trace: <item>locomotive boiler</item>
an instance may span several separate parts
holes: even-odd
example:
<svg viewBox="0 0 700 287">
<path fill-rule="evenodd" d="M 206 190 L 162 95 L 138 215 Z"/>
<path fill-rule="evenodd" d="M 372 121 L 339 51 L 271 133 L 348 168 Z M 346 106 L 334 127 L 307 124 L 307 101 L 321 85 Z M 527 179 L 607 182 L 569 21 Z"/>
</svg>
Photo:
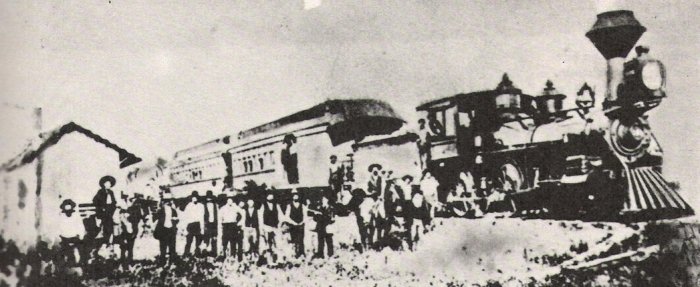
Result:
<svg viewBox="0 0 700 287">
<path fill-rule="evenodd" d="M 611 219 L 643 219 L 676 217 L 693 214 L 692 209 L 662 175 L 663 152 L 649 126 L 647 111 L 657 107 L 665 96 L 665 72 L 663 64 L 649 56 L 647 47 L 636 47 L 637 56 L 629 61 L 623 60 L 646 29 L 635 19 L 632 12 L 622 10 L 602 13 L 593 27 L 586 35 L 608 61 L 607 88 L 604 101 L 600 102 L 587 84 L 583 84 L 576 97 L 576 107 L 564 110 L 563 101 L 566 96 L 557 92 L 552 82 L 548 80 L 542 94 L 535 96 L 524 94 L 506 75 L 494 90 L 468 93 L 431 101 L 416 108 L 434 123 L 428 126 L 434 127 L 429 145 L 427 170 L 438 178 L 443 199 L 450 188 L 458 184 L 459 172 L 470 173 L 474 179 L 472 189 L 487 202 L 488 208 L 506 208 L 521 214 L 548 214 L 560 217 L 587 217 Z"/>
</svg>

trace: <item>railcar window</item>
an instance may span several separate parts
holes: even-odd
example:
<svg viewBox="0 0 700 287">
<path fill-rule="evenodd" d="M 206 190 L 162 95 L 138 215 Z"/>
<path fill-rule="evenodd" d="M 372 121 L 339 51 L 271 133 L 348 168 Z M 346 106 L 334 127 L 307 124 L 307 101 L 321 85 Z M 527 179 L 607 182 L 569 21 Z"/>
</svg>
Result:
<svg viewBox="0 0 700 287">
<path fill-rule="evenodd" d="M 260 168 L 260 170 L 264 170 L 264 161 L 262 157 L 261 157 L 257 160 L 259 160 Z"/>
<path fill-rule="evenodd" d="M 444 124 L 445 130 L 444 132 L 446 136 L 451 136 L 455 135 L 456 127 L 457 106 L 453 106 L 443 112 L 445 114 L 444 117 Z"/>
<path fill-rule="evenodd" d="M 440 137 L 445 136 L 445 131 L 446 115 L 445 110 L 437 110 L 431 112 L 428 117 L 428 125 L 430 129 L 434 136 Z"/>
<path fill-rule="evenodd" d="M 458 121 L 460 126 L 465 127 L 470 127 L 471 123 L 471 117 L 469 113 L 465 112 L 462 112 L 458 113 Z"/>
</svg>

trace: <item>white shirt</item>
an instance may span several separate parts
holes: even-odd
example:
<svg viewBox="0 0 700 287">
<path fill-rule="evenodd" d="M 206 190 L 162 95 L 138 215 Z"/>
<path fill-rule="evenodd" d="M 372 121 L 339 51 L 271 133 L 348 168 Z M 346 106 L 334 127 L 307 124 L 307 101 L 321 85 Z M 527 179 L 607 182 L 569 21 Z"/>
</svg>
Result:
<svg viewBox="0 0 700 287">
<path fill-rule="evenodd" d="M 431 133 L 427 126 L 422 129 L 419 129 L 418 133 L 420 144 L 422 145 L 426 144 L 427 141 L 429 136 L 431 135 Z"/>
<path fill-rule="evenodd" d="M 418 193 L 413 197 L 411 201 L 412 201 L 414 207 L 418 208 L 422 206 L 423 204 L 423 195 L 422 195 Z"/>
<path fill-rule="evenodd" d="M 173 227 L 172 224 L 173 212 L 172 207 L 168 206 L 165 206 L 164 209 L 164 214 L 165 220 L 163 225 L 165 228 L 169 228 Z"/>
<path fill-rule="evenodd" d="M 402 180 L 403 181 L 398 181 L 396 184 L 401 190 L 403 198 L 407 200 L 411 198 L 412 187 L 404 181 Z"/>
<path fill-rule="evenodd" d="M 329 166 L 330 173 L 336 173 L 342 168 L 342 164 L 338 162 L 334 163 L 331 163 Z"/>
<path fill-rule="evenodd" d="M 462 172 L 459 176 L 462 183 L 465 187 L 465 192 L 470 194 L 474 193 L 475 185 L 473 178 L 473 177 L 470 173 L 466 173 Z"/>
<path fill-rule="evenodd" d="M 126 213 L 120 213 L 119 215 L 119 219 L 120 227 L 123 228 L 121 231 L 126 233 L 132 234 L 133 232 L 133 228 L 131 222 L 128 221 L 128 214 Z"/>
<path fill-rule="evenodd" d="M 421 183 L 421 189 L 425 198 L 425 200 L 431 203 L 432 204 L 436 204 L 437 202 L 437 189 L 439 184 L 435 178 L 431 176 L 432 177 L 426 177 Z"/>
<path fill-rule="evenodd" d="M 204 208 L 203 204 L 189 202 L 183 211 L 182 220 L 183 224 L 188 224 L 197 222 L 201 223 L 204 219 Z"/>
<path fill-rule="evenodd" d="M 74 212 L 69 218 L 65 213 L 61 213 L 61 217 L 60 234 L 63 237 L 69 238 L 74 237 L 81 237 L 85 234 L 85 230 L 82 218 L 77 212 Z"/>
<path fill-rule="evenodd" d="M 231 205 L 227 204 L 226 204 L 219 209 L 220 218 L 222 223 L 239 223 L 239 226 L 243 220 L 244 216 L 243 211 L 238 205 L 232 204 Z M 241 218 L 238 222 L 237 218 L 240 214 Z"/>
</svg>

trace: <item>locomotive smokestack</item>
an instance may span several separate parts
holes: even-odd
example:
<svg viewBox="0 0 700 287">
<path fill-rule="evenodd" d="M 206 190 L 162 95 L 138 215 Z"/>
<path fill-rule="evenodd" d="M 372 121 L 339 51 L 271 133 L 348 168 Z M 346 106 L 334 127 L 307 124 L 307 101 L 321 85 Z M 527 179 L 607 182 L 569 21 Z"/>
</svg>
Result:
<svg viewBox="0 0 700 287">
<path fill-rule="evenodd" d="M 617 90 L 618 85 L 622 82 L 623 78 L 624 60 L 635 44 L 641 36 L 647 30 L 635 18 L 632 11 L 624 10 L 615 10 L 601 13 L 597 15 L 597 20 L 591 29 L 586 35 L 605 58 L 607 61 L 607 82 L 606 101 L 615 101 L 618 99 Z"/>
</svg>

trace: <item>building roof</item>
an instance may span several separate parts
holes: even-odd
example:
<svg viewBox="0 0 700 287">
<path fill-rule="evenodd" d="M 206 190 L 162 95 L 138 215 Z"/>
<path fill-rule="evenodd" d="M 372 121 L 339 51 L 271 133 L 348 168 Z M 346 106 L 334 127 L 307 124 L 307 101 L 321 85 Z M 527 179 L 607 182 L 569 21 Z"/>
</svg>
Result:
<svg viewBox="0 0 700 287">
<path fill-rule="evenodd" d="M 46 132 L 40 133 L 38 137 L 30 142 L 23 151 L 13 158 L 0 166 L 0 171 L 11 171 L 33 161 L 47 149 L 52 146 L 58 143 L 63 136 L 75 132 L 81 133 L 96 142 L 102 144 L 108 148 L 112 149 L 119 154 L 120 168 L 124 168 L 141 161 L 142 159 L 104 138 L 81 126 L 73 122 L 70 122 L 55 129 Z"/>
</svg>

